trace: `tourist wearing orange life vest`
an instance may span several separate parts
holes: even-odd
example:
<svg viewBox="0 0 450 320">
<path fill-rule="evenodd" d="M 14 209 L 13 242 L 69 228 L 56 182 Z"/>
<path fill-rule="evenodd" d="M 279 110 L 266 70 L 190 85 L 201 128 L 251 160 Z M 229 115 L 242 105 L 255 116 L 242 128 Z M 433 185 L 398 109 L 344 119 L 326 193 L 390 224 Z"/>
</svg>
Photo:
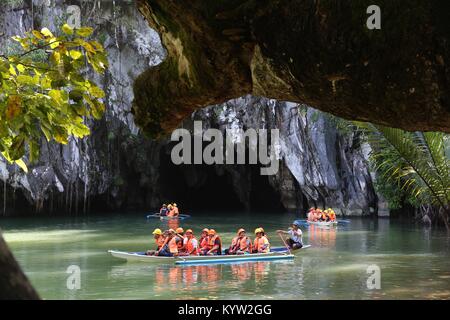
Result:
<svg viewBox="0 0 450 320">
<path fill-rule="evenodd" d="M 329 215 L 328 214 L 327 210 L 323 210 L 325 211 L 321 211 L 321 215 L 319 220 L 322 221 L 328 222 L 330 219 Z"/>
<path fill-rule="evenodd" d="M 225 254 L 244 254 L 251 253 L 252 244 L 251 240 L 247 235 L 246 237 L 246 233 L 245 229 L 241 228 L 237 231 L 237 236 L 232 239 L 232 241 L 231 246 L 227 249 L 225 250 Z"/>
<path fill-rule="evenodd" d="M 170 257 L 174 256 L 178 256 L 179 251 L 178 250 L 178 242 L 181 241 L 176 235 L 176 231 L 172 229 L 168 229 L 168 234 L 165 240 L 164 244 L 161 249 L 159 249 L 155 255 L 160 256 L 166 256 Z"/>
<path fill-rule="evenodd" d="M 201 233 L 201 235 L 199 241 L 199 245 L 200 251 L 199 253 L 203 255 L 212 248 L 209 247 L 209 238 L 208 234 L 210 229 L 204 228 Z"/>
<path fill-rule="evenodd" d="M 333 209 L 329 208 L 325 211 L 327 211 L 330 221 L 336 221 L 336 215 Z"/>
<path fill-rule="evenodd" d="M 168 204 L 167 207 L 167 217 L 172 217 L 174 212 L 173 209 L 173 208 L 172 204 Z"/>
<path fill-rule="evenodd" d="M 253 244 L 253 248 L 252 252 L 255 253 L 266 253 L 270 252 L 270 244 L 268 239 L 265 235 L 264 229 L 260 227 L 255 229 L 255 233 L 256 237 Z"/>
<path fill-rule="evenodd" d="M 148 255 L 155 255 L 156 252 L 160 249 L 161 249 L 165 242 L 165 238 L 162 232 L 159 228 L 156 228 L 153 232 L 154 237 L 156 246 L 156 250 L 149 250 L 145 253 Z"/>
<path fill-rule="evenodd" d="M 222 242 L 220 237 L 219 237 L 214 229 L 210 229 L 208 233 L 208 247 L 206 247 L 211 249 L 207 250 L 202 250 L 202 254 L 205 255 L 221 255 L 222 253 Z"/>
<path fill-rule="evenodd" d="M 313 207 L 312 206 L 309 210 L 307 217 L 307 220 L 310 221 L 315 221 L 316 218 L 315 214 L 315 210 L 317 210 Z"/>
<path fill-rule="evenodd" d="M 185 233 L 184 242 L 184 250 L 182 254 L 179 255 L 198 255 L 199 252 L 198 247 L 198 242 L 196 238 L 194 237 L 193 232 L 191 229 L 187 229 Z"/>
<path fill-rule="evenodd" d="M 173 217 L 178 217 L 179 215 L 179 210 L 176 203 L 173 203 Z"/>
</svg>

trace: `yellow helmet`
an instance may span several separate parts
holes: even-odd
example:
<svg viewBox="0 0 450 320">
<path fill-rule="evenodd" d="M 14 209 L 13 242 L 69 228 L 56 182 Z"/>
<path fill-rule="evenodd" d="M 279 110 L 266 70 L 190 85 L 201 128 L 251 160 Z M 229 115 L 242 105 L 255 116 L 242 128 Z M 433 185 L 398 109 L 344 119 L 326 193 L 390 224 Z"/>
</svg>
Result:
<svg viewBox="0 0 450 320">
<path fill-rule="evenodd" d="M 154 235 L 162 235 L 162 233 L 161 229 L 157 228 L 151 233 Z"/>
<path fill-rule="evenodd" d="M 255 234 L 263 232 L 261 230 L 261 229 L 262 228 L 256 228 L 254 232 Z"/>
<path fill-rule="evenodd" d="M 172 206 L 177 207 L 177 204 L 175 203 L 172 204 L 174 205 Z"/>
</svg>

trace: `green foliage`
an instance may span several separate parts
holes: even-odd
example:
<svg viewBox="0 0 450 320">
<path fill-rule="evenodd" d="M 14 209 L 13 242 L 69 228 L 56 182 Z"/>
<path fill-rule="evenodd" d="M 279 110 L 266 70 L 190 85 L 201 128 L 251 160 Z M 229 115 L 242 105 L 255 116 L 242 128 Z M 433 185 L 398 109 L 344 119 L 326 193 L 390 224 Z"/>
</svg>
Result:
<svg viewBox="0 0 450 320">
<path fill-rule="evenodd" d="M 401 189 L 401 185 L 380 174 L 374 182 L 374 187 L 376 192 L 384 197 L 388 204 L 389 209 L 401 209 L 405 204 L 409 204 L 413 207 L 419 207 L 420 205 L 419 201 L 413 195 L 408 193 Z"/>
<path fill-rule="evenodd" d="M 26 171 L 28 170 L 23 159 L 27 149 L 30 163 L 37 160 L 39 155 L 39 142 L 43 134 L 48 141 L 53 140 L 59 143 L 66 144 L 70 135 L 81 139 L 89 134 L 90 130 L 85 124 L 85 119 L 93 118 L 100 119 L 105 109 L 102 99 L 106 94 L 92 81 L 85 77 L 87 69 L 92 69 L 99 74 L 104 73 L 108 65 L 107 59 L 102 45 L 95 41 L 86 40 L 93 32 L 92 28 L 73 29 L 66 24 L 62 28 L 62 35 L 56 36 L 49 30 L 45 28 L 40 31 L 34 30 L 23 37 L 12 37 L 21 45 L 22 51 L 9 55 L 0 56 L 0 152 L 10 162 L 14 162 Z M 33 59 L 33 54 L 45 52 L 45 59 Z"/>
<path fill-rule="evenodd" d="M 389 181 L 407 194 L 410 199 L 414 199 L 417 205 L 432 205 L 443 208 L 448 208 L 450 201 L 450 160 L 446 153 L 449 141 L 449 136 L 439 132 L 406 132 L 400 129 L 384 127 L 366 123 L 358 123 L 359 128 L 362 129 L 372 148 L 371 159 L 379 176 L 385 184 Z"/>
<path fill-rule="evenodd" d="M 6 5 L 16 8 L 17 7 L 19 7 L 23 6 L 25 1 L 23 0 L 2 0 L 2 2 Z"/>
</svg>

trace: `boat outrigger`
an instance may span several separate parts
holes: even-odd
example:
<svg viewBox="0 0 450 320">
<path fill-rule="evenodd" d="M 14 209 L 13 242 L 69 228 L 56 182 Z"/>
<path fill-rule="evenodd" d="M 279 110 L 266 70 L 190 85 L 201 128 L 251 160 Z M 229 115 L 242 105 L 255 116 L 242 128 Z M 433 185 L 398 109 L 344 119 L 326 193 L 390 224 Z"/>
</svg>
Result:
<svg viewBox="0 0 450 320">
<path fill-rule="evenodd" d="M 295 255 L 299 250 L 289 251 L 284 247 L 273 247 L 269 253 L 260 253 L 237 255 L 228 255 L 198 256 L 197 255 L 172 257 L 152 256 L 146 255 L 145 252 L 128 252 L 113 250 L 107 251 L 114 257 L 127 260 L 129 262 L 144 262 L 154 264 L 168 264 L 166 263 L 181 265 L 204 264 L 218 264 L 240 262 L 270 261 L 273 260 L 287 260 L 294 259 Z M 302 249 L 310 247 L 310 245 L 305 245 Z"/>
</svg>

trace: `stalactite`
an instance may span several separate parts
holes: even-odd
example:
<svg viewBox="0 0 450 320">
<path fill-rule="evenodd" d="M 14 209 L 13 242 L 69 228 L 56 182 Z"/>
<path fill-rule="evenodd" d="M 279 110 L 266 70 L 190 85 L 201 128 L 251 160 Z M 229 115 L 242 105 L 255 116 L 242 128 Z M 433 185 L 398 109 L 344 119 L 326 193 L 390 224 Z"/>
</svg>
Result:
<svg viewBox="0 0 450 320">
<path fill-rule="evenodd" d="M 7 181 L 6 177 L 4 181 L 3 200 L 3 215 L 6 216 L 6 209 L 7 193 Z"/>
</svg>

